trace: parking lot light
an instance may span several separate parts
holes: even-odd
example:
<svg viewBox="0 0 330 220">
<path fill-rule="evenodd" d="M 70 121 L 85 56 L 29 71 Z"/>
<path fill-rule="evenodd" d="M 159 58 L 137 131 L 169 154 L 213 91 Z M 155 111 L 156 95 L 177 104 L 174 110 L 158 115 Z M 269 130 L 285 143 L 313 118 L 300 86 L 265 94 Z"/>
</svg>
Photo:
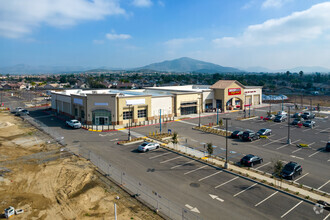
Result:
<svg viewBox="0 0 330 220">
<path fill-rule="evenodd" d="M 224 168 L 227 169 L 228 167 L 228 120 L 231 120 L 231 118 L 224 118 L 225 121 L 226 119 L 226 159 Z"/>
<path fill-rule="evenodd" d="M 288 135 L 287 144 L 291 144 L 290 133 L 290 107 L 292 106 L 288 106 Z"/>
</svg>

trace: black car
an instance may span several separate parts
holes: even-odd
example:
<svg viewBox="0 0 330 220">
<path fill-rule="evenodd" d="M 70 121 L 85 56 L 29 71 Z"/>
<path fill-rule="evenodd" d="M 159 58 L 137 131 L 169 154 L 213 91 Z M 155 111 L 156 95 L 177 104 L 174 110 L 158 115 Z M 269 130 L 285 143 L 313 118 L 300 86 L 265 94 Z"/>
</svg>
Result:
<svg viewBox="0 0 330 220">
<path fill-rule="evenodd" d="M 260 138 L 259 136 L 260 135 L 252 131 L 245 131 L 244 133 L 243 131 L 242 139 L 245 141 L 251 141 L 256 140 Z"/>
<path fill-rule="evenodd" d="M 301 117 L 301 113 L 296 113 L 294 114 L 293 114 L 292 118 L 296 118 L 297 119 Z"/>
<path fill-rule="evenodd" d="M 231 138 L 235 138 L 234 139 L 238 138 L 242 138 L 243 132 L 244 131 L 235 131 L 231 134 Z"/>
<path fill-rule="evenodd" d="M 302 123 L 300 119 L 299 118 L 295 118 L 292 122 L 291 124 L 293 125 L 297 125 Z"/>
<path fill-rule="evenodd" d="M 241 165 L 249 166 L 251 167 L 255 165 L 255 164 L 259 164 L 263 162 L 263 159 L 257 156 L 250 154 L 249 154 L 245 156 L 240 160 Z"/>
<path fill-rule="evenodd" d="M 284 179 L 289 179 L 291 180 L 298 175 L 301 175 L 302 171 L 302 166 L 295 162 L 290 162 L 285 165 L 280 174 Z"/>
<path fill-rule="evenodd" d="M 328 141 L 327 145 L 326 143 L 325 151 L 330 151 L 330 141 Z"/>
<path fill-rule="evenodd" d="M 279 115 L 275 117 L 274 122 L 284 122 L 286 119 L 287 118 L 283 115 Z"/>
</svg>

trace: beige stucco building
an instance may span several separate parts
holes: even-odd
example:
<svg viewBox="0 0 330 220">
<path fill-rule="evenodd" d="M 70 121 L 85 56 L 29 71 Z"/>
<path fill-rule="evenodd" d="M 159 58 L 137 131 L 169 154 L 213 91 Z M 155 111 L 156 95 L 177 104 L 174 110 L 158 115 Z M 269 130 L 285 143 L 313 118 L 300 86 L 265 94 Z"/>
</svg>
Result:
<svg viewBox="0 0 330 220">
<path fill-rule="evenodd" d="M 196 114 L 200 112 L 213 111 L 216 109 L 223 111 L 228 111 L 236 109 L 242 109 L 246 106 L 256 106 L 262 104 L 262 87 L 255 87 L 245 86 L 237 81 L 231 80 L 221 80 L 211 86 L 204 85 L 168 86 L 170 87 L 147 87 L 143 89 L 129 90 L 113 90 L 109 89 L 95 90 L 66 90 L 58 92 L 52 92 L 52 109 L 58 113 L 67 115 L 78 119 L 87 124 L 100 125 L 124 125 L 130 122 L 138 123 L 147 121 L 149 124 L 156 123 L 159 118 L 171 118 L 183 115 Z"/>
</svg>

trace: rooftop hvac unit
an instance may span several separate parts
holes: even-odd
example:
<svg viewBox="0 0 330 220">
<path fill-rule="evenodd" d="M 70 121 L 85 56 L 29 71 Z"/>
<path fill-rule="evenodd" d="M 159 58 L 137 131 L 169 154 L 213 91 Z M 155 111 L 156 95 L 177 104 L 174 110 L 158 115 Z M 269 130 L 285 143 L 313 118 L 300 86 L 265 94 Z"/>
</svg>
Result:
<svg viewBox="0 0 330 220">
<path fill-rule="evenodd" d="M 97 94 L 97 91 L 92 91 L 92 94 Z"/>
</svg>

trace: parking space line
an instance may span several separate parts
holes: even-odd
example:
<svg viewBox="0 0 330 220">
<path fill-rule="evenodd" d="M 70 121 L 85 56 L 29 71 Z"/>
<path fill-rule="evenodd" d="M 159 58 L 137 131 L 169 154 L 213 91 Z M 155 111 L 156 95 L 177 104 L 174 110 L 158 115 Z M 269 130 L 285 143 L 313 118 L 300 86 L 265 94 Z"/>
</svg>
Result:
<svg viewBox="0 0 330 220">
<path fill-rule="evenodd" d="M 289 145 L 291 144 L 289 144 L 284 145 L 283 146 L 276 148 L 278 149 L 276 150 L 281 149 Z M 291 143 L 292 144 L 297 142 L 301 140 L 302 139 L 297 139 L 299 140 L 294 141 Z"/>
<path fill-rule="evenodd" d="M 153 159 L 159 157 L 170 154 L 171 153 L 173 152 L 169 152 L 159 155 L 154 156 L 149 158 L 149 159 Z"/>
<path fill-rule="evenodd" d="M 271 163 L 272 162 L 267 162 L 269 163 L 263 164 L 263 165 L 256 168 L 254 169 L 257 170 Z"/>
<path fill-rule="evenodd" d="M 330 128 L 325 128 L 327 129 L 322 130 L 315 134 L 323 133 L 321 132 L 326 131 Z"/>
<path fill-rule="evenodd" d="M 250 189 L 259 183 L 256 183 L 247 188 L 235 194 L 234 197 L 235 197 L 240 194 Z"/>
<path fill-rule="evenodd" d="M 194 170 L 189 171 L 183 174 L 185 175 L 196 171 L 204 168 L 208 166 L 209 165 L 205 165 L 203 166 L 198 168 Z"/>
<path fill-rule="evenodd" d="M 322 220 L 327 220 L 328 218 L 329 216 L 330 218 L 330 212 L 329 214 Z"/>
<path fill-rule="evenodd" d="M 277 191 L 275 192 L 266 198 L 255 205 L 255 207 L 259 205 L 273 196 L 279 192 Z"/>
<path fill-rule="evenodd" d="M 291 152 L 294 153 L 299 151 L 303 149 L 304 148 L 300 148 Z"/>
<path fill-rule="evenodd" d="M 284 217 L 294 209 L 304 201 L 302 199 L 301 201 L 289 210 L 284 214 L 280 217 L 283 218 Z"/>
<path fill-rule="evenodd" d="M 320 152 L 321 151 L 316 151 L 316 152 L 308 156 L 309 157 L 311 157 Z"/>
<path fill-rule="evenodd" d="M 302 176 L 294 180 L 294 182 L 296 182 L 309 174 L 310 173 L 307 173 Z"/>
<path fill-rule="evenodd" d="M 179 156 L 174 158 L 173 158 L 163 161 L 159 162 L 161 163 L 165 163 L 176 159 L 182 158 L 184 156 Z"/>
<path fill-rule="evenodd" d="M 310 146 L 316 143 L 314 142 L 311 143 L 307 145 Z"/>
<path fill-rule="evenodd" d="M 201 181 L 213 176 L 222 172 L 224 171 L 219 171 L 217 172 L 212 174 L 198 180 L 199 181 Z"/>
<path fill-rule="evenodd" d="M 322 185 L 318 188 L 319 190 L 330 182 L 330 180 L 329 180 L 324 184 Z"/>
<path fill-rule="evenodd" d="M 236 179 L 240 177 L 237 177 L 239 176 L 235 177 L 234 178 L 223 183 L 215 187 L 216 188 L 218 188 Z"/>
<path fill-rule="evenodd" d="M 171 167 L 171 169 L 174 169 L 178 167 L 183 166 L 190 163 L 194 162 L 194 160 L 190 160 L 192 161 L 189 161 L 185 163 Z"/>
<path fill-rule="evenodd" d="M 307 129 L 302 132 L 305 132 L 310 130 L 314 130 L 316 127 L 320 127 L 318 126 L 313 127 L 315 128 L 307 128 Z"/>
<path fill-rule="evenodd" d="M 281 140 L 285 139 L 286 138 L 288 137 L 283 137 L 283 138 L 276 140 L 274 140 L 270 142 L 263 145 L 261 146 L 266 146 L 273 143 L 278 142 Z"/>
</svg>

